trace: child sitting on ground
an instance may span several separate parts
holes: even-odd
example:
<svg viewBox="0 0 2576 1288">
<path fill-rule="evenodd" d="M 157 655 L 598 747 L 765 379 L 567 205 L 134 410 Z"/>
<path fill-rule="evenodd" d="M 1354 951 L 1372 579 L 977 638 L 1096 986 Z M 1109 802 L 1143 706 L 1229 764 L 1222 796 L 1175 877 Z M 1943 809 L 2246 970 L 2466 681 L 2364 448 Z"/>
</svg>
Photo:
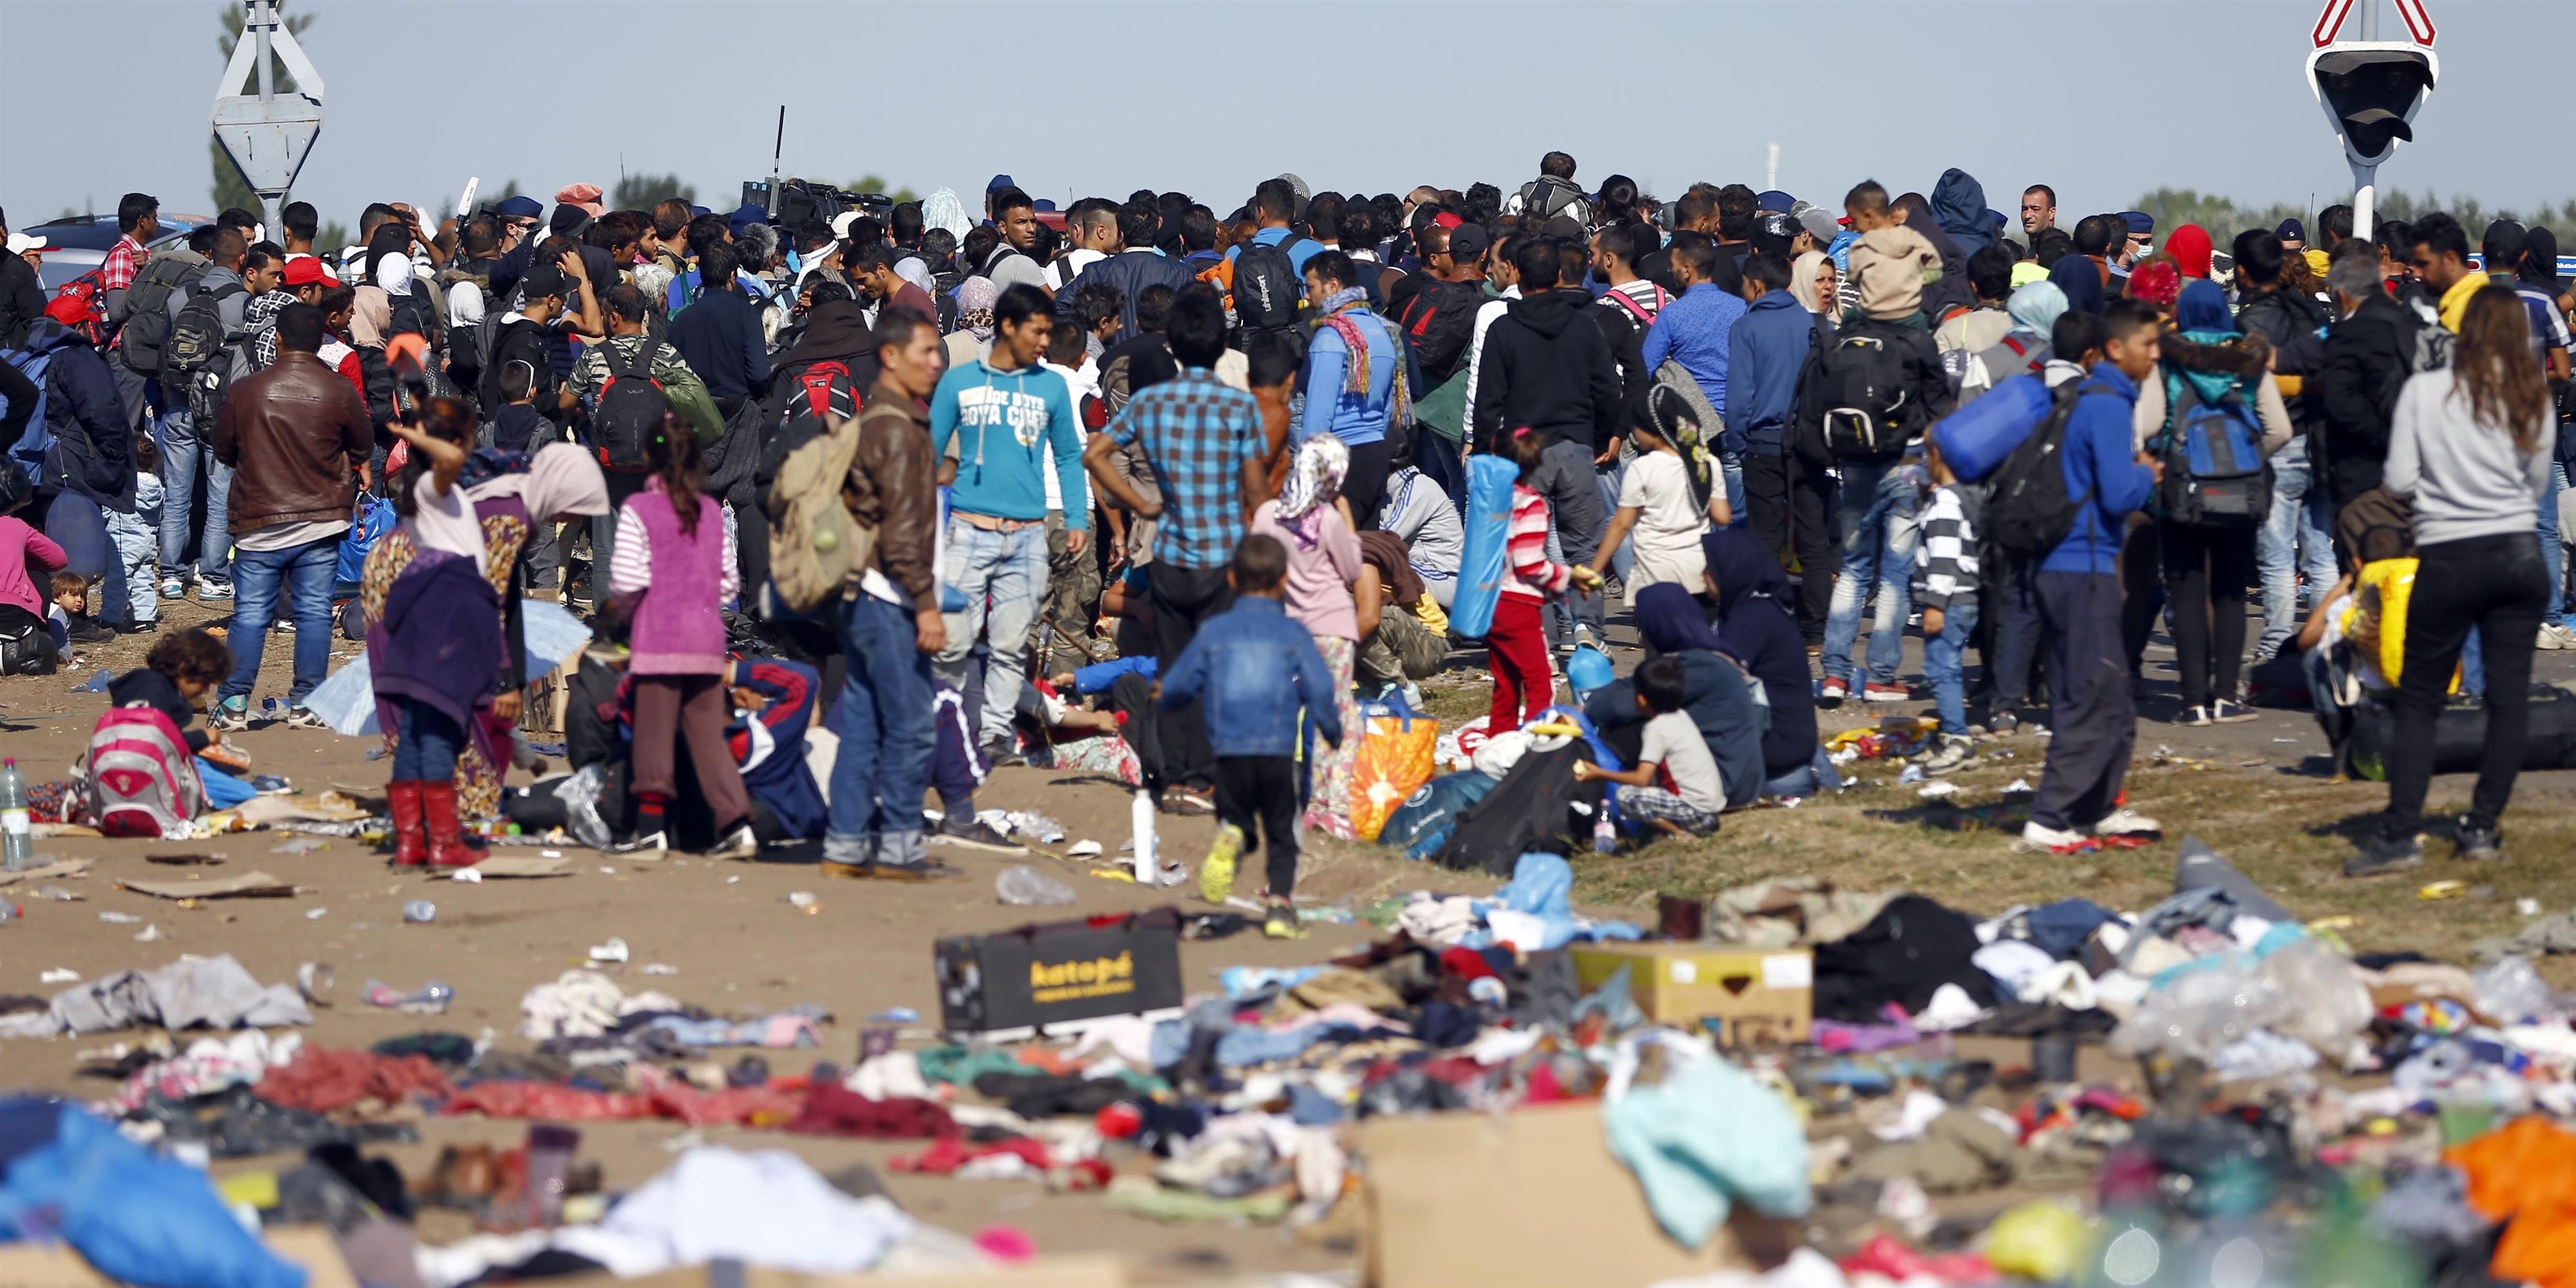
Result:
<svg viewBox="0 0 2576 1288">
<path fill-rule="evenodd" d="M 1650 717 L 1644 727 L 1637 765 L 1625 771 L 1607 770 L 1589 761 L 1578 760 L 1573 768 L 1577 781 L 1599 780 L 1617 785 L 1617 803 L 1627 817 L 1646 821 L 1659 831 L 1672 836 L 1704 836 L 1718 829 L 1727 798 L 1718 766 L 1697 726 L 1684 711 L 1685 681 L 1681 659 L 1665 654 L 1639 666 L 1634 679 L 1637 706 Z M 1667 780 L 1674 785 L 1669 789 L 1658 784 Z"/>
<path fill-rule="evenodd" d="M 68 571 L 58 571 L 52 574 L 49 584 L 51 603 L 47 617 L 60 662 L 66 664 L 73 660 L 73 649 L 76 645 L 100 643 L 114 638 L 113 630 L 90 615 L 87 610 L 89 583 L 86 578 Z"/>
<path fill-rule="evenodd" d="M 1975 757 L 1965 710 L 1964 654 L 1977 624 L 1979 573 L 1977 528 L 1982 508 L 1981 489 L 1955 479 L 1934 443 L 1926 451 L 1935 487 L 1921 518 L 1911 590 L 1914 603 L 1921 609 L 1925 673 L 1933 688 L 1939 727 L 1923 769 L 1931 775 L 1944 775 L 1961 767 Z"/>
<path fill-rule="evenodd" d="M 1308 630 L 1287 616 L 1284 603 L 1289 560 L 1284 544 L 1258 532 L 1241 539 L 1228 567 L 1228 580 L 1238 597 L 1232 607 L 1204 623 L 1162 681 L 1160 702 L 1164 711 L 1199 699 L 1216 760 L 1218 832 L 1199 874 L 1202 898 L 1221 905 L 1230 894 L 1238 860 L 1268 841 L 1268 908 L 1264 931 L 1272 939 L 1304 937 L 1292 900 L 1297 861 L 1298 776 L 1295 764 L 1301 706 L 1323 740 L 1338 748 L 1344 737 L 1334 679 Z"/>
<path fill-rule="evenodd" d="M 190 751 L 201 753 L 220 742 L 219 731 L 189 728 L 199 715 L 198 703 L 232 671 L 233 659 L 226 645 L 201 629 L 190 628 L 159 638 L 148 653 L 143 667 L 127 672 L 112 681 L 107 689 L 112 707 L 145 706 L 161 712 L 180 730 Z"/>
</svg>

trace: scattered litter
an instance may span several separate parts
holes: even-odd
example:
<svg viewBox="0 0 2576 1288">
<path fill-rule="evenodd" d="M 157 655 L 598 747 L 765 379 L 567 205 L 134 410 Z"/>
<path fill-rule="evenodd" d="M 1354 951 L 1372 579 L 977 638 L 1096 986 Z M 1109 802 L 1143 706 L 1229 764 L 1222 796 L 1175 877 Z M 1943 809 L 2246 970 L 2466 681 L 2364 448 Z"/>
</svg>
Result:
<svg viewBox="0 0 2576 1288">
<path fill-rule="evenodd" d="M 666 976 L 679 974 L 678 968 L 666 963 L 654 962 L 645 964 L 639 968 L 640 973 L 645 975 Z"/>
<path fill-rule="evenodd" d="M 473 867 L 467 867 L 456 870 L 448 880 L 470 884 L 481 884 L 484 879 L 483 874 Z"/>
<path fill-rule="evenodd" d="M 103 911 L 97 914 L 99 922 L 110 924 L 132 924 L 139 923 L 144 919 L 136 915 L 119 911 Z"/>
<path fill-rule="evenodd" d="M 367 1005 L 380 1009 L 388 1009 L 416 1015 L 437 1015 L 445 1013 L 455 994 L 453 989 L 442 982 L 432 980 L 414 993 L 401 993 L 389 986 L 370 979 L 360 994 Z"/>
<path fill-rule="evenodd" d="M 39 900 L 68 902 L 83 900 L 84 896 L 59 886 L 48 885 L 36 891 L 34 896 Z"/>
<path fill-rule="evenodd" d="M 2017 778 L 2002 789 L 2003 794 L 2007 795 L 2024 794 L 2031 794 L 2034 790 L 2027 780 L 2022 778 Z"/>
<path fill-rule="evenodd" d="M 1077 903 L 1078 897 L 1073 889 L 1023 863 L 1006 869 L 996 879 L 996 894 L 1003 903 L 1016 906 L 1062 906 Z"/>
<path fill-rule="evenodd" d="M 436 904 L 427 900 L 410 900 L 403 905 L 402 914 L 404 922 L 415 924 L 428 924 L 434 922 L 437 914 Z"/>
<path fill-rule="evenodd" d="M 41 973 L 38 982 L 45 984 L 76 983 L 83 979 L 79 973 L 65 968 L 50 968 Z"/>
<path fill-rule="evenodd" d="M 1955 796 L 1961 790 L 1958 784 L 1945 780 L 1926 783 L 1919 789 L 1918 794 L 1921 798 L 1940 800 Z"/>
<path fill-rule="evenodd" d="M 201 865 L 214 866 L 225 862 L 222 854 L 191 853 L 168 854 L 150 853 L 144 856 L 149 863 L 176 866 Z"/>
<path fill-rule="evenodd" d="M 2515 910 L 2518 915 L 2526 917 L 2538 916 L 2541 912 L 2541 905 L 2537 899 L 2527 897 L 2517 898 L 2515 905 Z"/>
<path fill-rule="evenodd" d="M 898 1006 L 866 1017 L 866 1022 L 873 1024 L 912 1024 L 920 1021 L 920 1013 L 912 1007 Z"/>
<path fill-rule="evenodd" d="M 68 878 L 81 876 L 91 865 L 91 859 L 50 860 L 47 855 L 37 855 L 33 861 L 40 864 L 15 871 L 0 871 L 0 888 L 32 880 L 47 878 Z"/>
<path fill-rule="evenodd" d="M 1066 854 L 1068 858 L 1094 858 L 1103 854 L 1103 848 L 1097 840 L 1085 839 L 1075 843 L 1067 849 Z"/>
<path fill-rule="evenodd" d="M 566 877 L 575 875 L 569 861 L 563 858 L 529 857 L 514 855 L 496 855 L 484 859 L 473 867 L 457 869 L 451 880 L 470 880 L 474 882 L 498 879 L 522 879 Z M 609 868 L 603 868 L 602 872 L 614 872 Z"/>
<path fill-rule="evenodd" d="M 1896 781 L 1900 785 L 1907 785 L 1923 782 L 1926 776 L 1923 767 L 1918 764 L 1909 764 L 1903 770 Z"/>
<path fill-rule="evenodd" d="M 163 937 L 156 924 L 148 924 L 144 930 L 131 937 L 137 942 L 155 942 Z"/>
<path fill-rule="evenodd" d="M 328 911 L 327 907 L 317 907 L 304 912 L 305 919 L 315 921 L 322 920 Z"/>
<path fill-rule="evenodd" d="M 2283 737 L 2277 737 L 2271 740 L 2276 744 L 2297 744 L 2299 740 L 2295 738 Z"/>
<path fill-rule="evenodd" d="M 281 843 L 271 849 L 270 853 L 290 855 L 300 855 L 309 854 L 324 848 L 327 843 L 321 839 L 309 836 L 298 836 Z"/>
<path fill-rule="evenodd" d="M 328 1006 L 327 998 L 335 987 L 336 977 L 334 968 L 329 963 L 307 962 L 300 965 L 297 972 L 298 991 L 305 1000 L 315 1005 Z"/>
<path fill-rule="evenodd" d="M 603 865 L 597 870 L 604 875 L 617 875 L 617 869 L 612 866 Z"/>
<path fill-rule="evenodd" d="M 819 912 L 819 898 L 811 891 L 798 890 L 789 893 L 783 900 L 797 910 L 811 914 Z"/>
<path fill-rule="evenodd" d="M 558 849 L 545 848 L 539 851 L 540 857 L 550 859 L 560 859 L 564 857 L 564 852 Z"/>
<path fill-rule="evenodd" d="M 2416 893 L 2420 900 L 2442 900 L 2462 897 L 2470 891 L 2469 883 L 2459 880 L 2444 880 L 2430 883 L 2418 889 Z"/>
<path fill-rule="evenodd" d="M 588 952 L 589 961 L 596 964 L 626 963 L 630 958 L 630 951 L 627 944 L 620 938 L 612 937 L 601 944 L 592 946 Z"/>
</svg>

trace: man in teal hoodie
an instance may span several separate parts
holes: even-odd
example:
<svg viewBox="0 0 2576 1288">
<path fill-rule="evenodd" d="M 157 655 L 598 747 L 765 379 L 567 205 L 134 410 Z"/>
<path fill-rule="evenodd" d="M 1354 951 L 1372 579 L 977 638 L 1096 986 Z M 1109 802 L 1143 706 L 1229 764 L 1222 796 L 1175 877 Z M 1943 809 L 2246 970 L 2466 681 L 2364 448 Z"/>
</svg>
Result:
<svg viewBox="0 0 2576 1288">
<path fill-rule="evenodd" d="M 2069 534 L 2044 558 L 2035 579 L 2048 643 L 2053 735 L 2023 842 L 2059 852 L 2085 846 L 2090 839 L 2152 838 L 2159 826 L 2118 804 L 2135 741 L 2135 710 L 2120 627 L 2122 591 L 2116 564 L 2129 515 L 2144 505 L 2161 474 L 2160 464 L 2134 448 L 2133 418 L 2139 382 L 2157 370 L 2162 323 L 2152 306 L 2124 299 L 2109 307 L 2100 322 L 2100 352 L 2066 425 L 2061 459 L 2067 496 L 2079 502 Z M 2091 346 L 2071 334 L 2052 346 L 2071 360 Z M 2091 323 L 2072 313 L 2060 321 L 2060 331 L 2091 330 Z"/>
<path fill-rule="evenodd" d="M 964 608 L 947 616 L 947 644 L 935 660 L 940 679 L 964 691 L 971 654 L 980 636 L 987 644 L 979 738 L 989 759 L 1002 764 L 1012 754 L 1011 719 L 1026 676 L 1025 642 L 1046 590 L 1048 560 L 1043 457 L 1051 452 L 1061 478 L 1080 478 L 1083 441 L 1078 415 L 1063 379 L 1038 365 L 1054 327 L 1052 300 L 1039 288 L 1017 283 L 1001 292 L 993 307 L 995 336 L 988 356 L 942 375 L 930 402 L 930 429 L 933 457 L 946 457 L 952 438 L 958 445 L 941 581 L 965 597 Z M 1066 510 L 1067 553 L 1079 556 L 1087 544 L 1087 511 Z"/>
</svg>

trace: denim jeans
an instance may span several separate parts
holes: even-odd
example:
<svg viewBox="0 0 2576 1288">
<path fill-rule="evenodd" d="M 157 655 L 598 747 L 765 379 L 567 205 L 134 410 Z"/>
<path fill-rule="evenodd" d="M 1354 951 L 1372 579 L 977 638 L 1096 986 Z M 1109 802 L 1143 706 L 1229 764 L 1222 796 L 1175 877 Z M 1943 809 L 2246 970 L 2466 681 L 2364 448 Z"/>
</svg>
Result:
<svg viewBox="0 0 2576 1288">
<path fill-rule="evenodd" d="M 2564 552 L 2561 542 L 2559 515 L 2559 499 L 2569 484 L 2564 464 L 2552 463 L 2550 488 L 2542 502 L 2539 512 L 2538 533 L 2543 561 L 2548 581 L 2548 596 L 2542 621 L 2546 624 L 2558 622 L 2564 606 Z"/>
<path fill-rule="evenodd" d="M 1608 467 L 1596 467 L 1595 476 L 1605 515 L 1615 515 L 1627 465 L 1625 459 L 1615 459 Z M 1620 547 L 1605 556 L 1608 566 L 1598 570 L 1616 574 L 1624 584 L 1634 566 L 1630 543 L 1623 541 Z"/>
<path fill-rule="evenodd" d="M 67 557 L 66 570 L 82 577 L 99 580 L 98 618 L 107 623 L 128 625 L 132 624 L 124 567 L 107 524 L 106 509 L 85 495 L 67 490 L 54 494 L 47 506 L 43 525 L 46 535 L 62 547 Z"/>
<path fill-rule="evenodd" d="M 1839 495 L 1843 537 L 1840 566 L 1825 630 L 1822 665 L 1827 677 L 1851 681 L 1856 678 L 1851 653 L 1858 636 L 1861 613 L 1875 588 L 1878 592 L 1867 659 L 1868 681 L 1886 684 L 1894 682 L 1908 610 L 1909 581 L 1917 540 L 1918 485 L 1904 460 L 1877 462 L 1842 462 Z"/>
<path fill-rule="evenodd" d="M 916 629 L 911 612 L 873 596 L 864 594 L 846 603 L 837 624 L 848 673 L 831 721 L 839 742 L 831 774 L 825 857 L 834 862 L 917 862 L 921 856 L 922 804 L 936 751 L 931 661 L 915 647 Z"/>
<path fill-rule="evenodd" d="M 966 692 L 971 653 L 980 638 L 989 638 L 990 648 L 983 676 L 983 692 L 989 696 L 981 712 L 979 737 L 984 742 L 1009 739 L 1016 697 L 1026 679 L 1026 646 L 1046 588 L 1047 549 L 1043 524 L 1031 523 L 1012 532 L 989 531 L 952 516 L 947 536 L 942 583 L 964 595 L 966 608 L 946 615 L 947 647 L 938 655 L 936 669 L 943 682 Z"/>
<path fill-rule="evenodd" d="M 293 666 L 289 700 L 300 703 L 326 676 L 332 639 L 332 598 L 340 535 L 335 535 L 302 545 L 267 551 L 237 550 L 232 561 L 236 596 L 228 640 L 236 661 L 232 675 L 220 687 L 220 699 L 248 698 L 258 680 L 266 639 L 276 615 L 281 590 L 289 597 L 294 625 Z"/>
<path fill-rule="evenodd" d="M 1802 798 L 1823 791 L 1840 791 L 1843 784 L 1828 752 L 1820 744 L 1809 763 L 1769 779 L 1762 788 L 1761 795 L 1767 798 Z"/>
<path fill-rule="evenodd" d="M 221 583 L 229 578 L 228 492 L 234 470 L 215 459 L 210 444 L 195 430 L 189 410 L 182 407 L 163 412 L 157 427 L 165 494 L 159 532 L 159 563 L 164 576 L 178 576 L 186 567 L 192 518 L 199 518 L 197 571 L 201 581 Z M 202 464 L 206 496 L 202 517 L 195 514 L 195 492 Z"/>
<path fill-rule="evenodd" d="M 1977 623 L 1978 607 L 1974 602 L 1954 603 L 1943 614 L 1942 630 L 1936 635 L 1927 636 L 1924 647 L 1924 672 L 1932 687 L 1942 735 L 1966 736 L 1970 731 L 1966 717 L 1964 655 Z"/>
<path fill-rule="evenodd" d="M 2296 633 L 2300 623 L 2298 580 L 2303 573 L 2314 594 L 2320 595 L 2337 580 L 2328 501 L 2322 481 L 2315 478 L 2305 438 L 2298 435 L 2272 456 L 2273 490 L 2270 512 L 2256 539 L 2256 559 L 2265 623 L 2254 652 L 2258 661 L 2274 656 Z"/>
<path fill-rule="evenodd" d="M 1728 502 L 1731 522 L 1728 527 L 1743 527 L 1749 523 L 1744 473 L 1744 453 L 1739 450 L 1721 449 L 1718 455 L 1725 493 Z"/>
<path fill-rule="evenodd" d="M 159 610 L 156 581 L 158 538 L 152 526 L 143 516 L 110 510 L 104 515 L 107 532 L 117 552 L 126 588 L 126 603 L 132 624 L 139 625 L 155 622 Z"/>
<path fill-rule="evenodd" d="M 392 782 L 445 782 L 454 779 L 458 752 L 465 739 L 461 727 L 444 712 L 424 702 L 406 697 L 398 701 L 401 722 L 391 768 Z"/>
</svg>

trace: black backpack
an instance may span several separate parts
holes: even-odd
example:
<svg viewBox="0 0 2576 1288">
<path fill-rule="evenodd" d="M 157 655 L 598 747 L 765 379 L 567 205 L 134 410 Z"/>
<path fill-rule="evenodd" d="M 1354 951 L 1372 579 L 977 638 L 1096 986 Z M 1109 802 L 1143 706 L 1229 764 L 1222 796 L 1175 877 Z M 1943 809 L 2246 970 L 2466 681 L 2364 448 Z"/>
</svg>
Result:
<svg viewBox="0 0 2576 1288">
<path fill-rule="evenodd" d="M 1543 176 L 1523 186 L 1518 195 L 1522 202 L 1522 214 L 1525 219 L 1542 222 L 1571 208 L 1576 219 L 1589 219 L 1588 197 L 1570 180 L 1553 176 Z"/>
<path fill-rule="evenodd" d="M 790 452 L 828 431 L 835 422 L 855 419 L 864 406 L 864 395 L 846 364 L 837 359 L 821 359 L 809 364 L 799 372 L 797 380 L 783 389 L 784 399 L 760 448 L 753 478 L 758 489 L 765 494 Z"/>
<path fill-rule="evenodd" d="M 197 423 L 210 425 L 233 371 L 230 349 L 242 339 L 240 333 L 227 333 L 222 320 L 221 304 L 248 293 L 244 285 L 236 280 L 193 294 L 170 325 L 163 349 L 160 378 L 166 400 L 184 400 Z"/>
<path fill-rule="evenodd" d="M 1826 445 L 1833 456 L 1844 459 L 1871 460 L 1892 458 L 1903 452 L 1908 436 L 1905 424 L 1908 407 L 1904 357 L 1885 337 L 1845 332 L 1819 356 L 1815 388 Z"/>
<path fill-rule="evenodd" d="M 126 292 L 127 317 L 122 327 L 118 349 L 128 369 L 144 376 L 160 375 L 164 346 L 174 320 L 167 306 L 172 294 L 192 290 L 211 266 L 203 260 L 189 261 L 170 254 L 156 257 L 136 276 Z"/>
<path fill-rule="evenodd" d="M 1411 346 L 1426 383 L 1437 386 L 1464 370 L 1470 354 L 1475 316 L 1486 297 L 1475 283 L 1429 281 L 1405 301 L 1394 319 Z"/>
<path fill-rule="evenodd" d="M 669 406 L 667 396 L 650 371 L 655 346 L 648 340 L 640 340 L 624 369 L 614 368 L 602 388 L 591 422 L 591 441 L 604 468 L 631 471 L 646 469 L 646 448 L 662 430 Z"/>
<path fill-rule="evenodd" d="M 2081 508 L 2091 500 L 2091 491 L 2078 498 L 2068 498 L 2063 467 L 2063 449 L 2067 425 L 2081 393 L 2089 390 L 2110 391 L 2088 380 L 2069 379 L 2052 390 L 2052 407 L 2036 429 L 1998 465 L 1987 481 L 1989 493 L 1984 513 L 1986 536 L 2006 554 L 2031 562 L 2048 556 L 2070 533 Z"/>
<path fill-rule="evenodd" d="M 1305 287 L 1288 252 L 1290 248 L 1307 239 L 1293 231 L 1276 246 L 1255 241 L 1244 245 L 1237 255 L 1233 277 L 1233 298 L 1238 325 L 1245 331 L 1283 331 L 1294 327 L 1299 319 L 1299 304 Z"/>
</svg>

